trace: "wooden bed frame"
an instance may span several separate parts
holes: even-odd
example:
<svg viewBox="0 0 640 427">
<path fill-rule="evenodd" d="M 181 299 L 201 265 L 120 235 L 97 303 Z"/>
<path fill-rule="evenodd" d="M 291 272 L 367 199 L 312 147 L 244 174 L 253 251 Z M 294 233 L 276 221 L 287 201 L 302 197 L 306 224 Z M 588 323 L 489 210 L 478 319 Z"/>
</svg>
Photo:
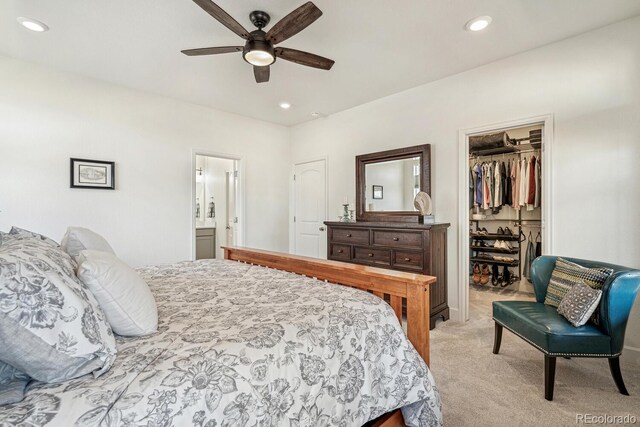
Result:
<svg viewBox="0 0 640 427">
<path fill-rule="evenodd" d="M 400 322 L 404 327 L 402 308 L 403 299 L 406 299 L 406 329 L 408 338 L 426 363 L 430 364 L 430 340 L 429 333 L 430 319 L 429 286 L 437 281 L 435 277 L 365 266 L 312 258 L 282 253 L 239 247 L 223 247 L 226 259 L 282 270 L 333 283 L 368 291 L 388 302 L 393 309 Z M 396 427 L 405 426 L 400 410 L 396 410 L 366 425 L 373 427 Z"/>
</svg>

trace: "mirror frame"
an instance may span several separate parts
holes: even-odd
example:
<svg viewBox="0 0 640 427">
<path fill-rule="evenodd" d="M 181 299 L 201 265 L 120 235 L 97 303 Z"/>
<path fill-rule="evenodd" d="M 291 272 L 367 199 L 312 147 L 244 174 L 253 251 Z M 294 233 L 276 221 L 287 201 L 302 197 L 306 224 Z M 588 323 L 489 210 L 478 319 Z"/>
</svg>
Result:
<svg viewBox="0 0 640 427">
<path fill-rule="evenodd" d="M 366 211 L 365 200 L 366 189 L 365 168 L 367 164 L 396 160 L 420 156 L 421 161 L 420 190 L 425 192 L 432 196 L 431 191 L 431 144 L 420 145 L 360 155 L 356 156 L 356 221 L 379 222 L 406 222 L 419 223 L 421 215 L 416 211 L 392 211 L 372 212 Z"/>
</svg>

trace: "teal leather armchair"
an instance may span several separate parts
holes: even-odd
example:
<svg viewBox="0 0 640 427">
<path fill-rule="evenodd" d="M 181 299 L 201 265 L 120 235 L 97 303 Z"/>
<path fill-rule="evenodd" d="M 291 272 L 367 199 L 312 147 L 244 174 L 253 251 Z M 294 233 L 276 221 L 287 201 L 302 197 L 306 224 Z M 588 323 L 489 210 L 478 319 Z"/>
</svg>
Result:
<svg viewBox="0 0 640 427">
<path fill-rule="evenodd" d="M 590 322 L 583 326 L 574 327 L 562 316 L 558 314 L 556 308 L 544 304 L 547 288 L 557 256 L 540 256 L 532 264 L 531 276 L 537 301 L 493 301 L 493 318 L 495 322 L 494 354 L 498 354 L 500 348 L 503 326 L 544 353 L 545 363 L 545 397 L 548 401 L 553 399 L 556 357 L 594 357 L 607 358 L 613 379 L 620 393 L 628 395 L 621 373 L 619 358 L 623 349 L 626 326 L 636 296 L 640 287 L 640 270 L 611 264 L 572 258 L 562 257 L 585 267 L 601 266 L 612 268 L 614 272 L 604 285 L 602 298 L 599 305 L 600 315 L 600 324 L 596 325 Z"/>
</svg>

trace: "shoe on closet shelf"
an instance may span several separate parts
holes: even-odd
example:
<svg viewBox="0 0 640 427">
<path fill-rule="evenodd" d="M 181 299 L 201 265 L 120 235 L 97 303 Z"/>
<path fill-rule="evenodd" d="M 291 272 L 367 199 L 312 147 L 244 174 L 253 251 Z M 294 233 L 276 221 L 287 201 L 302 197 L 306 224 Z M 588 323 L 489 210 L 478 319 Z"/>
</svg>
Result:
<svg viewBox="0 0 640 427">
<path fill-rule="evenodd" d="M 505 287 L 511 284 L 511 273 L 508 268 L 507 266 L 503 266 L 503 271 L 501 276 L 502 280 L 500 284 L 502 286 L 500 287 Z"/>
<path fill-rule="evenodd" d="M 481 267 L 481 271 L 480 284 L 485 285 L 489 282 L 491 277 L 491 273 L 487 264 L 483 264 Z"/>
<path fill-rule="evenodd" d="M 496 234 L 502 235 L 506 234 L 505 233 L 502 227 L 498 227 L 498 230 L 497 228 Z"/>
<path fill-rule="evenodd" d="M 505 227 L 504 230 L 504 234 L 510 236 L 514 235 L 513 234 L 509 227 Z"/>
<path fill-rule="evenodd" d="M 492 267 L 492 280 L 491 280 L 493 287 L 498 286 L 499 282 L 499 273 L 498 266 L 495 264 L 493 264 Z"/>
<path fill-rule="evenodd" d="M 472 282 L 475 284 L 480 284 L 481 278 L 481 273 L 480 266 L 478 263 L 474 263 L 473 265 L 473 269 Z"/>
</svg>

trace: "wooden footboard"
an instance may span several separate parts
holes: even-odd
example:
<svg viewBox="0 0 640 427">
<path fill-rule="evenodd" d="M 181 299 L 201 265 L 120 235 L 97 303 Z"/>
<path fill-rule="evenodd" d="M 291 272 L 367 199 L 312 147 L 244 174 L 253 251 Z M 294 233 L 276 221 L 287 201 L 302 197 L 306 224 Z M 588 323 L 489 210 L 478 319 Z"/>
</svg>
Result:
<svg viewBox="0 0 640 427">
<path fill-rule="evenodd" d="M 430 314 L 429 309 L 429 286 L 437 281 L 435 277 L 365 266 L 318 259 L 268 251 L 237 247 L 224 247 L 225 259 L 238 261 L 287 271 L 329 282 L 352 287 L 371 292 L 389 303 L 402 325 L 404 321 L 402 314 L 402 299 L 406 299 L 407 314 L 406 319 L 407 336 L 426 363 L 430 364 L 429 337 Z M 376 425 L 389 425 L 385 423 Z"/>
</svg>

